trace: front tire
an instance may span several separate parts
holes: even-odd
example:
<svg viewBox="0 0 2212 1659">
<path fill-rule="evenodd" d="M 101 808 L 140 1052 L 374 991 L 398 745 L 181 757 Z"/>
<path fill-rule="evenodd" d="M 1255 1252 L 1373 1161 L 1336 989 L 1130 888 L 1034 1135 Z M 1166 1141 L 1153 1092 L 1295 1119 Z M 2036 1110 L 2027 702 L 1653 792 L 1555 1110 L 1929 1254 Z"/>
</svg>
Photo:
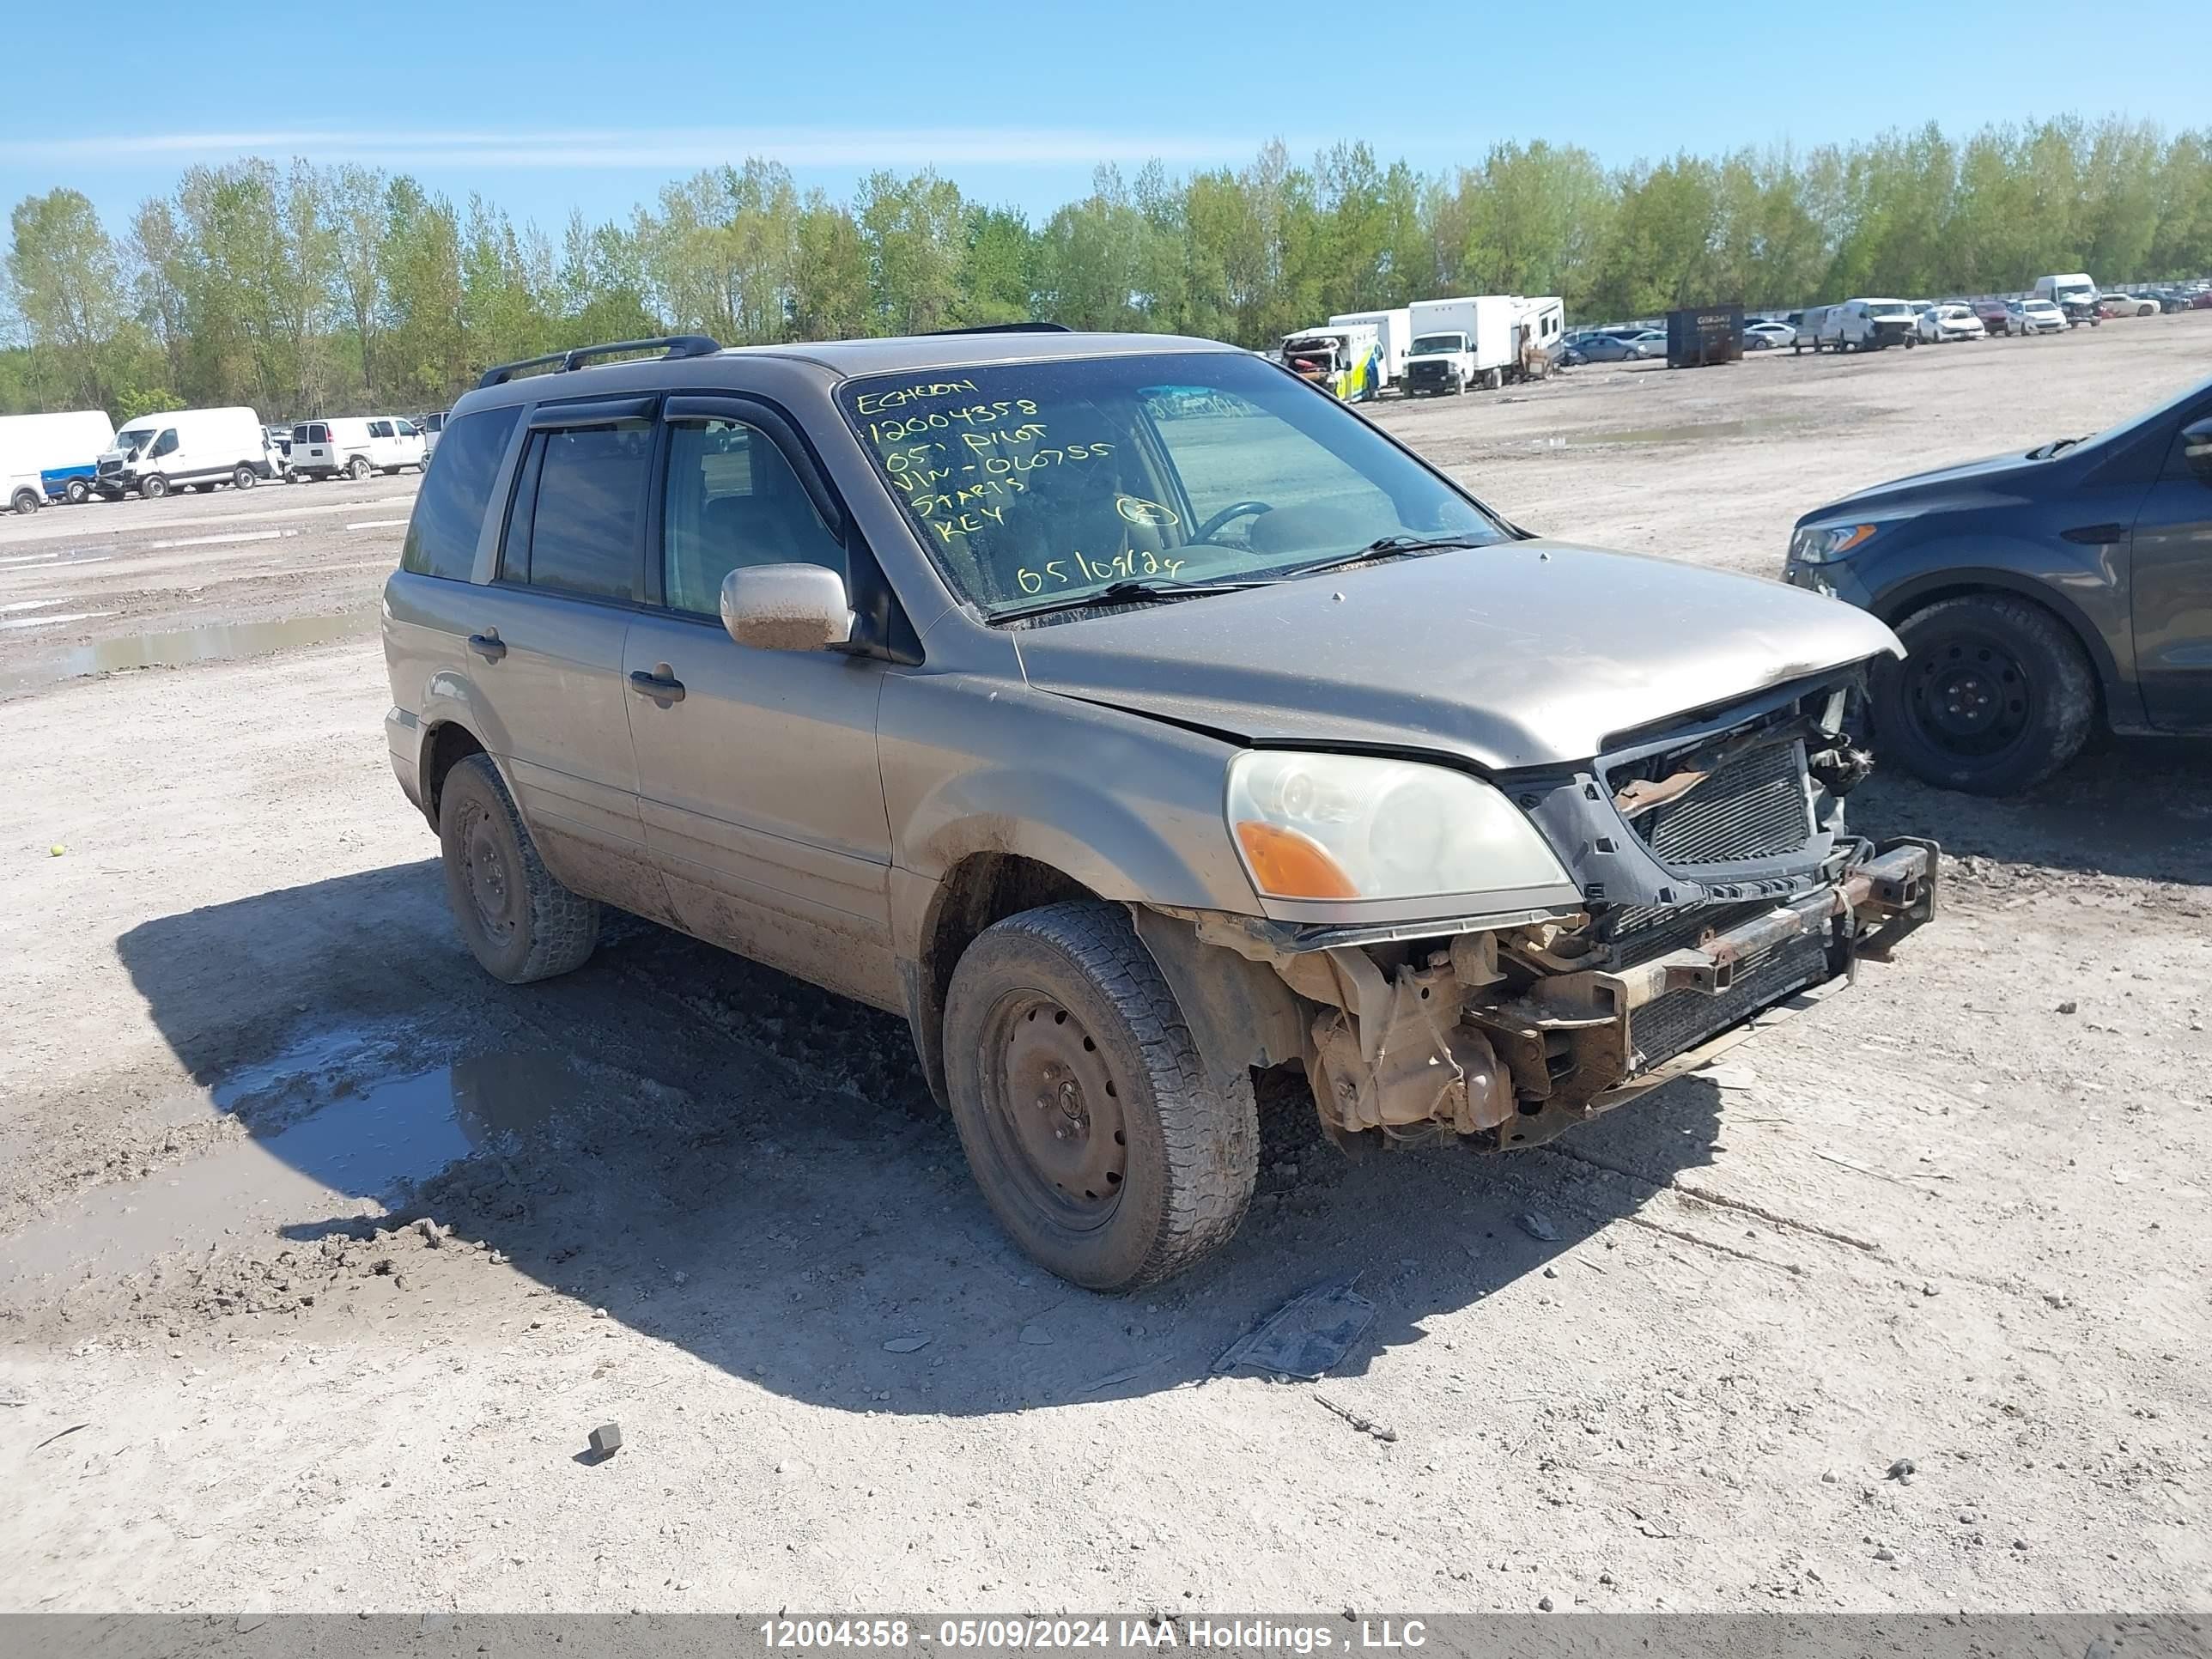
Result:
<svg viewBox="0 0 2212 1659">
<path fill-rule="evenodd" d="M 953 1116 L 975 1179 L 1000 1223 L 1030 1257 L 1062 1279 L 1097 1291 L 1127 1291 L 1171 1276 L 1207 1255 L 1234 1234 L 1256 1182 L 1259 1141 L 1255 1102 L 1248 1076 L 1220 1089 L 1211 1079 L 1170 989 L 1120 906 L 1073 901 L 1018 914 L 986 930 L 959 960 L 950 987 L 944 1025 L 945 1069 Z"/>
<path fill-rule="evenodd" d="M 599 904 L 564 888 L 547 870 L 492 761 L 481 753 L 457 763 L 445 780 L 439 799 L 439 830 L 449 902 L 464 941 L 487 972 L 507 984 L 523 984 L 569 972 L 586 961 L 598 943 Z"/>
<path fill-rule="evenodd" d="M 2094 676 L 2080 645 L 2056 617 L 2028 599 L 1984 592 L 1942 600 L 1903 619 L 1896 629 L 1909 653 L 1905 663 L 1886 660 L 1876 670 L 1873 691 L 1881 752 L 1936 787 L 1984 795 L 2016 794 L 2049 778 L 2077 754 L 2089 737 L 2096 707 Z"/>
<path fill-rule="evenodd" d="M 73 479 L 66 485 L 64 492 L 66 501 L 71 505 L 83 505 L 88 501 L 92 493 L 91 487 L 81 479 Z"/>
<path fill-rule="evenodd" d="M 139 491 L 143 499 L 158 500 L 167 496 L 170 492 L 170 484 L 164 476 L 156 474 L 147 477 L 139 483 Z"/>
<path fill-rule="evenodd" d="M 253 489 L 259 478 L 251 465 L 241 464 L 234 469 L 232 479 L 234 489 L 242 491 Z"/>
<path fill-rule="evenodd" d="M 14 513 L 21 516 L 28 516 L 37 512 L 41 504 L 39 494 L 27 488 L 16 491 L 11 498 L 10 505 Z"/>
</svg>

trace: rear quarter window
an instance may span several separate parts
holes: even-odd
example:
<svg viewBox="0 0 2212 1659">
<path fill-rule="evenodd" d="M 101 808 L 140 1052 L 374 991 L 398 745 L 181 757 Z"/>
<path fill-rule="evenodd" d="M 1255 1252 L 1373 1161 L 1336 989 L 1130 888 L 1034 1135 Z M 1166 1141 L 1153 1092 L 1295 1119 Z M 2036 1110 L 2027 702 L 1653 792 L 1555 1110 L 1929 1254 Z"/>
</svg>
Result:
<svg viewBox="0 0 2212 1659">
<path fill-rule="evenodd" d="M 519 405 L 477 411 L 452 421 L 443 434 L 418 493 L 402 554 L 401 568 L 412 573 L 466 581 L 472 574 L 477 541 L 501 461 L 520 413 Z"/>
</svg>

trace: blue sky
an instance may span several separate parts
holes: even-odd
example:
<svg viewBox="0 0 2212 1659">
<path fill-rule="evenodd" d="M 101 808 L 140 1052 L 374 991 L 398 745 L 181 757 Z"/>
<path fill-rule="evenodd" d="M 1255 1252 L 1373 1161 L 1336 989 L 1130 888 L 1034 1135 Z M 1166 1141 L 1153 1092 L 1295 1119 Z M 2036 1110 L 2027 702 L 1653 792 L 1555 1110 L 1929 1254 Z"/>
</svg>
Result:
<svg viewBox="0 0 2212 1659">
<path fill-rule="evenodd" d="M 1094 162 L 1160 157 L 1172 171 L 1243 160 L 1273 137 L 1303 156 L 1337 137 L 1361 137 L 1427 170 L 1478 159 L 1494 141 L 1540 137 L 1585 146 L 1607 162 L 1786 142 L 1805 148 L 1935 118 L 1954 131 L 2033 115 L 2119 113 L 2174 127 L 2212 122 L 2212 9 L 2199 6 L 2096 10 L 2077 5 L 1693 5 L 1682 13 L 1591 0 L 1564 15 L 1550 6 L 1156 3 L 764 4 L 373 3 L 364 8 L 309 2 L 253 11 L 269 26 L 252 40 L 230 27 L 204 39 L 166 27 L 112 55 L 87 51 L 35 58 L 0 100 L 0 205 L 65 183 L 88 194 L 113 226 L 190 163 L 256 154 L 374 162 L 462 199 L 471 190 L 553 228 L 576 206 L 595 219 L 623 215 L 666 179 L 755 153 L 784 159 L 801 181 L 842 195 L 867 170 L 934 165 L 975 196 L 1044 213 L 1085 190 Z"/>
</svg>

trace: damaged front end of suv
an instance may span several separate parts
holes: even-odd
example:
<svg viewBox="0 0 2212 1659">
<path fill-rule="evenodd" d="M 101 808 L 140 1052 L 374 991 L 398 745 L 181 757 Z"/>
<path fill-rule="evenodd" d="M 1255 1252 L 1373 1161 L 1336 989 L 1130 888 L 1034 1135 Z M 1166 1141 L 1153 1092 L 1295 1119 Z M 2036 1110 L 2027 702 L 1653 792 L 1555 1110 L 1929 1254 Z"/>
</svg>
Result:
<svg viewBox="0 0 2212 1659">
<path fill-rule="evenodd" d="M 1540 838 L 1565 881 L 1535 882 L 1504 912 L 1345 926 L 1153 909 L 1139 913 L 1138 928 L 1172 982 L 1204 1051 L 1226 1066 L 1302 1061 L 1325 1130 L 1346 1150 L 1455 1139 L 1479 1151 L 1533 1146 L 1701 1065 L 1757 1031 L 1808 1006 L 1934 915 L 1939 849 L 1923 840 L 1871 843 L 1844 828 L 1844 799 L 1872 767 L 1844 725 L 1862 671 L 1854 667 L 1619 737 L 1588 762 L 1498 775 L 1491 781 Z M 1249 860 L 1263 891 L 1274 872 L 1263 857 Z"/>
</svg>

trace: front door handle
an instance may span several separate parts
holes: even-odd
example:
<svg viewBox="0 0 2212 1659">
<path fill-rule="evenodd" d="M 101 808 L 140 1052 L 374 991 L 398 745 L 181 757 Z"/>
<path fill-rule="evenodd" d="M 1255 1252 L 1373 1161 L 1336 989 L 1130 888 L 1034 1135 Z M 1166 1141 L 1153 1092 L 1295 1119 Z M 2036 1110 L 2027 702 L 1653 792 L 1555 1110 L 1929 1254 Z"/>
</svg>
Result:
<svg viewBox="0 0 2212 1659">
<path fill-rule="evenodd" d="M 639 694 L 651 698 L 665 708 L 684 698 L 685 689 L 682 682 L 675 678 L 669 664 L 656 664 L 654 672 L 632 671 L 629 677 L 632 690 Z"/>
<path fill-rule="evenodd" d="M 2068 528 L 2060 532 L 2062 538 L 2081 544 L 2100 545 L 2116 543 L 2123 539 L 2126 533 L 2125 526 L 2109 522 Z"/>
<path fill-rule="evenodd" d="M 507 653 L 508 647 L 495 633 L 472 634 L 468 640 L 469 647 L 483 656 L 488 662 L 497 662 Z"/>
</svg>

